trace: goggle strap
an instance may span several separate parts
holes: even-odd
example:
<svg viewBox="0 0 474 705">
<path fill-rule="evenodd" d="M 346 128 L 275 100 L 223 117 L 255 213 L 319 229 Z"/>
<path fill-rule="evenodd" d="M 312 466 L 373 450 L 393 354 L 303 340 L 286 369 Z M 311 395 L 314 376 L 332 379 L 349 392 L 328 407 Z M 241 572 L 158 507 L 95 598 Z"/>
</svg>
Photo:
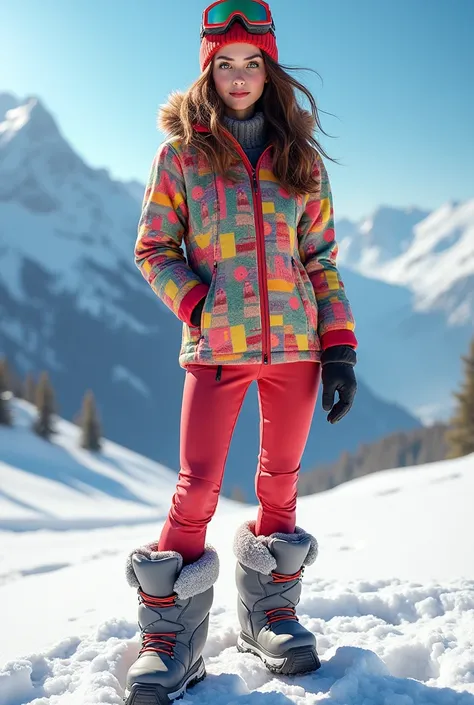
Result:
<svg viewBox="0 0 474 705">
<path fill-rule="evenodd" d="M 214 35 L 225 34 L 235 22 L 240 22 L 247 31 L 252 34 L 261 35 L 269 32 L 275 36 L 276 32 L 273 18 L 269 26 L 255 25 L 248 25 L 244 18 L 239 16 L 234 16 L 230 22 L 224 27 L 215 27 L 207 29 L 201 24 L 200 36 L 201 40 L 208 35 Z"/>
</svg>

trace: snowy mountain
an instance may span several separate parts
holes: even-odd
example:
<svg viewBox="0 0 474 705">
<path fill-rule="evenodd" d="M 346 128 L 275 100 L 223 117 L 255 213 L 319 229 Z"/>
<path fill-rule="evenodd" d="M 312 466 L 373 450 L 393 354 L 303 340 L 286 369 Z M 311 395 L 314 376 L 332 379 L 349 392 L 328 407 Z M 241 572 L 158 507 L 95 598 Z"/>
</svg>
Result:
<svg viewBox="0 0 474 705">
<path fill-rule="evenodd" d="M 341 262 L 365 276 L 408 288 L 414 295 L 414 310 L 423 312 L 442 311 L 446 317 L 449 326 L 473 325 L 474 317 L 474 198 L 464 203 L 446 203 L 432 213 L 411 209 L 404 211 L 386 208 L 381 208 L 371 217 L 352 227 L 347 220 L 339 230 Z"/>
<path fill-rule="evenodd" d="M 0 124 L 0 354 L 6 354 L 21 374 L 48 369 L 58 395 L 60 413 L 67 418 L 75 417 L 87 388 L 94 390 L 108 437 L 178 470 L 178 439 L 183 374 L 177 363 L 182 324 L 164 307 L 144 281 L 133 263 L 133 250 L 140 207 L 137 184 L 114 181 L 106 171 L 89 168 L 71 148 L 41 101 L 34 97 L 22 102 L 1 93 L 0 105 L 12 106 Z M 380 390 L 375 396 L 361 379 L 355 412 L 335 427 L 329 427 L 319 404 L 303 465 L 307 469 L 322 461 L 336 459 L 343 449 L 354 450 L 360 443 L 377 439 L 393 431 L 413 428 L 420 422 L 401 407 L 384 401 Z M 256 394 L 253 389 L 243 408 L 229 456 L 224 485 L 226 493 L 239 484 L 247 494 L 252 493 L 258 448 L 258 410 Z M 242 467 L 251 468 L 243 475 Z"/>
<path fill-rule="evenodd" d="M 367 276 L 374 276 L 373 272 L 380 265 L 397 257 L 407 250 L 411 243 L 413 229 L 420 221 L 429 216 L 429 212 L 412 207 L 405 210 L 386 207 L 380 207 L 371 217 L 366 218 L 355 224 L 345 218 L 338 222 L 338 240 L 340 248 L 340 258 L 351 268 L 368 272 Z"/>
<path fill-rule="evenodd" d="M 462 379 L 461 355 L 466 354 L 471 339 L 474 334 L 474 199 L 463 203 L 448 203 L 431 213 L 412 208 L 405 211 L 384 207 L 357 224 L 343 219 L 338 224 L 338 237 L 340 244 L 340 263 L 351 270 L 351 275 L 345 274 L 345 282 L 357 315 L 358 333 L 361 341 L 360 368 L 372 389 L 377 390 L 386 398 L 402 404 L 425 420 L 447 419 L 452 411 L 453 399 L 452 394 Z"/>
<path fill-rule="evenodd" d="M 113 276 L 130 258 L 132 227 L 135 223 L 137 207 L 125 187 L 111 180 L 106 170 L 95 170 L 87 167 L 62 136 L 53 118 L 38 99 L 32 98 L 25 104 L 9 110 L 0 126 L 1 169 L 0 174 L 0 201 L 2 205 L 0 239 L 2 262 L 2 282 L 19 302 L 27 297 L 20 281 L 24 260 L 30 260 L 54 277 L 55 293 L 74 294 L 79 308 L 108 318 L 117 325 L 141 329 L 117 301 L 118 296 L 113 284 Z M 112 281 L 104 281 L 104 274 L 109 277 Z"/>
<path fill-rule="evenodd" d="M 334 705 L 472 705 L 474 701 L 474 541 L 471 500 L 474 490 L 473 455 L 461 459 L 377 473 L 298 502 L 298 524 L 318 537 L 320 553 L 315 565 L 306 568 L 298 614 L 303 625 L 315 632 L 323 667 L 317 673 L 289 678 L 271 675 L 256 657 L 236 652 L 238 629 L 232 543 L 235 530 L 243 521 L 255 518 L 257 506 L 243 506 L 222 498 L 208 531 L 208 541 L 217 548 L 221 564 L 204 655 L 209 676 L 181 701 L 198 705 L 254 705 L 312 705 L 319 702 Z M 94 703 L 121 704 L 126 673 L 138 652 L 136 592 L 127 586 L 124 573 L 125 556 L 137 546 L 157 538 L 174 489 L 175 473 L 107 440 L 102 454 L 92 455 L 77 446 L 78 428 L 61 420 L 52 445 L 30 434 L 32 408 L 24 402 L 15 402 L 15 428 L 0 428 L 0 497 L 0 705 L 90 705 Z"/>
<path fill-rule="evenodd" d="M 20 105 L 20 101 L 12 94 L 3 92 L 0 92 L 0 118 L 3 120 L 6 115 L 7 111 L 16 108 Z"/>
</svg>

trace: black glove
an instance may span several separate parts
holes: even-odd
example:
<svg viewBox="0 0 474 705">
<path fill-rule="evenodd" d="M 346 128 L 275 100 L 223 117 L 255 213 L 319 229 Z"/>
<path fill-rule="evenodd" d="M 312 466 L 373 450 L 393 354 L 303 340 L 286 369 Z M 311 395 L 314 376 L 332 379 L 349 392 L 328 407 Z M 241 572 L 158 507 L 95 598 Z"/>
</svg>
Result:
<svg viewBox="0 0 474 705">
<path fill-rule="evenodd" d="M 201 319 L 203 307 L 205 302 L 205 298 L 202 298 L 193 310 L 191 316 L 191 324 L 195 327 L 200 327 L 201 323 Z"/>
<path fill-rule="evenodd" d="M 327 348 L 321 355 L 323 392 L 322 403 L 323 409 L 330 412 L 326 418 L 329 423 L 334 424 L 341 420 L 351 408 L 357 389 L 357 384 L 353 367 L 357 361 L 356 351 L 350 346 L 343 345 Z M 339 393 L 339 401 L 334 405 L 335 391 Z"/>
</svg>

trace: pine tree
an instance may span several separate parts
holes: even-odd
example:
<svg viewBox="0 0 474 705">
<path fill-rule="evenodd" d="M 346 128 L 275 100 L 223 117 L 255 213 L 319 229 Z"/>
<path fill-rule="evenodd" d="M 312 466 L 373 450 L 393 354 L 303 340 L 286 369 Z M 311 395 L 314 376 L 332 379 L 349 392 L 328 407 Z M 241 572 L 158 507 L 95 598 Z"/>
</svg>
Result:
<svg viewBox="0 0 474 705">
<path fill-rule="evenodd" d="M 11 379 L 10 368 L 6 357 L 2 357 L 0 360 L 0 373 L 2 381 L 2 385 L 1 392 L 7 391 L 11 391 Z"/>
<path fill-rule="evenodd" d="M 52 424 L 52 418 L 55 411 L 55 400 L 54 391 L 49 379 L 47 372 L 43 372 L 40 377 L 36 390 L 36 404 L 38 412 L 38 416 L 33 425 L 34 431 L 43 438 L 48 440 L 54 431 Z"/>
<path fill-rule="evenodd" d="M 80 423 L 82 431 L 81 438 L 81 447 L 93 451 L 99 451 L 101 448 L 101 428 L 93 393 L 89 390 L 84 396 Z"/>
<path fill-rule="evenodd" d="M 25 400 L 32 404 L 36 404 L 36 383 L 32 373 L 28 373 L 25 379 L 24 386 L 24 396 L 23 394 Z"/>
<path fill-rule="evenodd" d="M 465 366 L 465 378 L 460 391 L 454 394 L 457 400 L 457 408 L 454 416 L 451 421 L 449 429 L 447 433 L 448 449 L 448 458 L 460 457 L 474 452 L 474 338 L 471 343 L 470 350 L 467 356 L 462 358 Z"/>
<path fill-rule="evenodd" d="M 4 358 L 0 360 L 0 425 L 12 425 L 12 419 L 10 405 L 11 392 L 9 388 L 9 381 L 8 365 L 6 359 Z"/>
<path fill-rule="evenodd" d="M 4 357 L 0 362 L 3 368 L 7 391 L 10 392 L 13 397 L 19 398 L 23 398 L 23 393 L 21 380 L 14 366 Z"/>
</svg>

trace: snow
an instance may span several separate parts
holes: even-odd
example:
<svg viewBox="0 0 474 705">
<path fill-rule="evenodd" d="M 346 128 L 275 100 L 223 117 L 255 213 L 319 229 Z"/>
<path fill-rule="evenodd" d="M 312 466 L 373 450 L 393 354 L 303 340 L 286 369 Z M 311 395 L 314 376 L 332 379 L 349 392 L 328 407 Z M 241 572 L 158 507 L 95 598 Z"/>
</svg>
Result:
<svg viewBox="0 0 474 705">
<path fill-rule="evenodd" d="M 27 124 L 30 119 L 31 108 L 37 103 L 33 100 L 25 105 L 10 109 L 6 113 L 4 122 L 0 122 L 0 141 L 7 142 L 11 140 L 17 132 Z"/>
<path fill-rule="evenodd" d="M 106 440 L 101 455 L 91 454 L 78 446 L 79 429 L 74 425 L 59 418 L 53 423 L 57 432 L 51 444 L 31 433 L 32 408 L 28 403 L 17 401 L 15 408 L 15 425 L 11 430 L 0 426 L 0 476 L 1 498 L 0 529 L 23 528 L 56 528 L 67 529 L 80 526 L 83 521 L 89 528 L 106 526 L 128 519 L 133 523 L 161 519 L 164 512 L 159 513 L 159 508 L 171 500 L 175 475 L 169 470 L 135 453 Z"/>
<path fill-rule="evenodd" d="M 272 675 L 254 655 L 238 653 L 235 646 L 238 633 L 232 543 L 234 531 L 244 520 L 255 517 L 255 507 L 221 499 L 207 537 L 219 552 L 221 564 L 204 655 L 209 676 L 186 695 L 182 705 L 312 705 L 319 702 L 334 705 L 474 705 L 474 537 L 471 506 L 474 487 L 474 454 L 470 457 L 379 473 L 344 484 L 329 492 L 298 499 L 298 524 L 318 537 L 321 552 L 315 564 L 305 571 L 302 599 L 298 608 L 301 622 L 316 634 L 322 667 L 317 673 L 289 678 Z M 136 595 L 123 578 L 125 557 L 134 547 L 155 539 L 168 510 L 176 479 L 174 472 L 106 440 L 102 454 L 93 455 L 78 447 L 79 428 L 58 418 L 54 440 L 48 444 L 30 433 L 33 409 L 25 402 L 15 402 L 15 428 L 0 428 L 0 705 L 82 705 L 122 703 L 126 672 L 138 653 Z"/>
</svg>

